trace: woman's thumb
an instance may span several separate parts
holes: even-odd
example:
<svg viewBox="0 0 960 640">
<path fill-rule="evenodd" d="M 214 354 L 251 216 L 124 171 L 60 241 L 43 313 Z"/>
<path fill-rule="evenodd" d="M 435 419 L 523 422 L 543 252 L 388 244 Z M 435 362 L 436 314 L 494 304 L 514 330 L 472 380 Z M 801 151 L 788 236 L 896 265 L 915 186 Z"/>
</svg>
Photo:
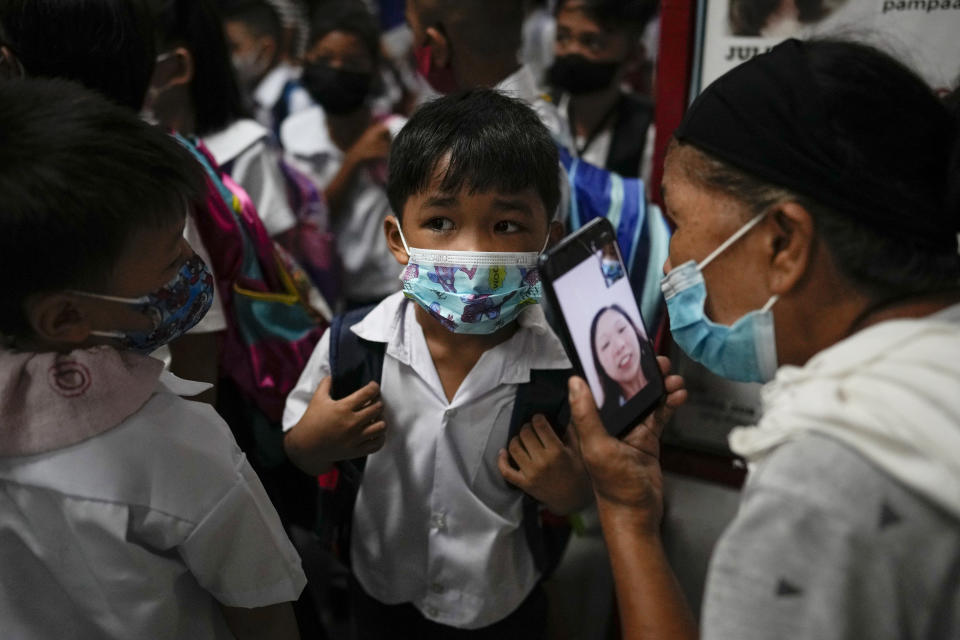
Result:
<svg viewBox="0 0 960 640">
<path fill-rule="evenodd" d="M 586 383 L 582 378 L 575 376 L 570 378 L 568 386 L 569 392 L 569 402 L 571 410 L 572 425 L 581 441 L 594 437 L 605 432 L 592 395 Z"/>
</svg>

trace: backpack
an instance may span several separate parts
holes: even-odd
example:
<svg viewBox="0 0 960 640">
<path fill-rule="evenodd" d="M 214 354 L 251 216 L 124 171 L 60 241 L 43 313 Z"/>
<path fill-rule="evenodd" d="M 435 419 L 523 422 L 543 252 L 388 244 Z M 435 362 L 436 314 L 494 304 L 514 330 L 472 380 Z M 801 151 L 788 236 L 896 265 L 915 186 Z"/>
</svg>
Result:
<svg viewBox="0 0 960 640">
<path fill-rule="evenodd" d="M 206 209 L 195 218 L 202 240 L 208 251 L 217 280 L 217 291 L 227 319 L 227 329 L 221 352 L 221 370 L 264 415 L 271 424 L 279 424 L 286 397 L 293 388 L 327 324 L 309 303 L 314 292 L 308 276 L 290 256 L 270 239 L 249 197 L 229 176 L 222 172 L 202 142 L 175 135 L 176 139 L 194 155 L 206 173 L 207 187 Z"/>
<path fill-rule="evenodd" d="M 568 231 L 573 233 L 595 217 L 606 217 L 614 228 L 632 288 L 640 304 L 642 314 L 649 335 L 656 335 L 665 315 L 665 305 L 660 287 L 663 265 L 669 252 L 670 230 L 659 208 L 647 203 L 643 180 L 636 178 L 628 178 L 582 161 L 560 146 L 560 160 L 566 172 L 570 188 Z"/>
<path fill-rule="evenodd" d="M 341 399 L 372 381 L 381 381 L 386 344 L 364 340 L 349 329 L 365 317 L 373 306 L 353 310 L 335 317 L 330 327 L 330 344 L 331 398 Z M 335 468 L 318 478 L 319 488 L 317 533 L 324 547 L 331 548 L 344 564 L 349 565 L 349 543 L 353 509 L 362 478 L 366 457 L 338 462 Z M 567 381 L 574 371 L 567 370 L 532 370 L 530 381 L 518 386 L 509 430 L 508 441 L 518 434 L 521 427 L 537 413 L 543 413 L 562 437 L 569 420 Z M 523 523 L 526 539 L 536 566 L 543 578 L 549 576 L 558 564 L 569 539 L 571 530 L 568 520 L 547 512 L 531 495 L 523 494 Z"/>
</svg>

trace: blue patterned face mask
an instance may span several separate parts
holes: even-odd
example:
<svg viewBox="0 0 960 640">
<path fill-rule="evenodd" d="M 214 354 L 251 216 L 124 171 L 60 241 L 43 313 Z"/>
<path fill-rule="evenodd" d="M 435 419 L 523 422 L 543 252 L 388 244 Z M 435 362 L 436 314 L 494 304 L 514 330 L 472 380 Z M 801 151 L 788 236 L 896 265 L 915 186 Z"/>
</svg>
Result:
<svg viewBox="0 0 960 640">
<path fill-rule="evenodd" d="M 202 259 L 196 254 L 185 262 L 176 276 L 159 290 L 138 298 L 126 298 L 75 291 L 75 294 L 129 305 L 151 318 L 153 329 L 140 331 L 91 331 L 92 335 L 117 339 L 123 348 L 147 354 L 181 336 L 198 323 L 209 309 L 213 301 L 214 291 L 213 277 Z"/>
<path fill-rule="evenodd" d="M 750 312 L 730 326 L 715 323 L 707 317 L 704 309 L 707 293 L 702 271 L 708 264 L 762 220 L 765 214 L 760 214 L 747 223 L 699 264 L 691 260 L 671 270 L 662 280 L 661 287 L 666 300 L 672 337 L 679 347 L 689 356 L 717 375 L 740 382 L 767 382 L 774 377 L 777 366 L 777 359 L 773 317 L 770 310 L 777 300 L 777 296 L 772 296 L 762 309 Z"/>
<path fill-rule="evenodd" d="M 524 307 L 539 303 L 541 296 L 541 287 L 537 264 L 539 252 L 482 252 L 429 250 L 410 248 L 400 230 L 401 238 L 409 259 L 400 276 L 405 296 L 415 301 L 451 332 L 469 334 L 491 334 L 515 320 Z"/>
</svg>

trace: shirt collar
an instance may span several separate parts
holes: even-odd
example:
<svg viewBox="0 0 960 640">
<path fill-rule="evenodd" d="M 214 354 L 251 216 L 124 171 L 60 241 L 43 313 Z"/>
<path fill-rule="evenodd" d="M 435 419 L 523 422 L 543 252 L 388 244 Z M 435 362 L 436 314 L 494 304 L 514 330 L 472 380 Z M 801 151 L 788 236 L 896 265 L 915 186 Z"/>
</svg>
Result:
<svg viewBox="0 0 960 640">
<path fill-rule="evenodd" d="M 254 91 L 253 96 L 256 103 L 263 108 L 272 108 L 280 99 L 287 81 L 298 76 L 298 71 L 293 67 L 285 63 L 280 63 L 266 74 Z"/>
<path fill-rule="evenodd" d="M 530 104 L 540 97 L 540 91 L 538 90 L 535 76 L 532 70 L 526 65 L 522 65 L 519 69 L 498 84 L 495 89 Z"/>
<path fill-rule="evenodd" d="M 314 105 L 291 115 L 285 120 L 281 130 L 281 136 L 286 151 L 294 155 L 306 158 L 310 158 L 322 155 L 330 155 L 338 158 L 342 153 L 335 145 L 330 137 L 326 122 L 326 117 L 321 107 Z"/>
<path fill-rule="evenodd" d="M 560 341 L 548 324 L 541 305 L 531 305 L 522 311 L 518 319 L 520 329 L 506 344 L 514 345 L 515 353 L 505 370 L 502 382 L 508 384 L 529 382 L 531 369 L 566 369 L 572 367 Z M 350 330 L 366 341 L 386 343 L 386 354 L 406 365 L 412 364 L 411 341 L 405 323 L 415 321 L 413 313 L 406 313 L 407 308 L 415 303 L 407 300 L 401 292 L 397 292 L 384 300 Z"/>
</svg>

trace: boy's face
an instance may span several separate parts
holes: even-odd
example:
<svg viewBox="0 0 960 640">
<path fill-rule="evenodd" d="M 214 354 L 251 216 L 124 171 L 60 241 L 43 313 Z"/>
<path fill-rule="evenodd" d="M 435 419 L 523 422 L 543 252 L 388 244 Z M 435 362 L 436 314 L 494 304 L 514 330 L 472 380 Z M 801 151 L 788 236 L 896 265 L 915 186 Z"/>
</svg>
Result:
<svg viewBox="0 0 960 640">
<path fill-rule="evenodd" d="M 599 62 L 625 62 L 632 53 L 630 43 L 625 32 L 610 32 L 589 17 L 577 2 L 569 2 L 556 16 L 557 28 L 555 50 L 557 56 L 579 54 L 592 61 Z"/>
<path fill-rule="evenodd" d="M 307 63 L 322 64 L 335 69 L 363 73 L 373 72 L 375 64 L 371 54 L 358 37 L 350 33 L 342 31 L 332 31 L 315 42 L 305 54 L 304 58 Z"/>
<path fill-rule="evenodd" d="M 277 57 L 278 49 L 278 44 L 270 35 L 259 36 L 254 33 L 247 24 L 239 20 L 225 20 L 224 29 L 233 62 L 241 82 L 247 85 L 252 85 L 265 75 L 273 66 Z"/>
<path fill-rule="evenodd" d="M 139 331 L 152 329 L 152 320 L 128 304 L 83 296 L 66 292 L 60 292 L 53 294 L 44 294 L 27 299 L 26 313 L 39 338 L 46 343 L 63 346 L 80 345 L 90 341 L 90 331 Z M 125 298 L 138 298 L 160 289 L 176 276 L 185 262 L 193 255 L 193 250 L 183 237 L 185 219 L 160 229 L 143 229 L 132 237 L 106 282 L 101 286 L 88 288 L 86 292 Z"/>
<path fill-rule="evenodd" d="M 542 200 L 535 189 L 531 187 L 516 193 L 504 193 L 497 191 L 471 193 L 465 187 L 456 193 L 442 192 L 439 187 L 442 180 L 442 172 L 437 172 L 427 189 L 410 197 L 405 204 L 402 213 L 402 231 L 410 248 L 488 252 L 537 252 L 542 249 L 549 234 L 558 237 L 563 231 L 558 223 L 551 224 Z M 391 216 L 384 222 L 388 243 L 396 260 L 403 265 L 407 264 L 408 257 L 399 236 L 396 217 Z"/>
</svg>

